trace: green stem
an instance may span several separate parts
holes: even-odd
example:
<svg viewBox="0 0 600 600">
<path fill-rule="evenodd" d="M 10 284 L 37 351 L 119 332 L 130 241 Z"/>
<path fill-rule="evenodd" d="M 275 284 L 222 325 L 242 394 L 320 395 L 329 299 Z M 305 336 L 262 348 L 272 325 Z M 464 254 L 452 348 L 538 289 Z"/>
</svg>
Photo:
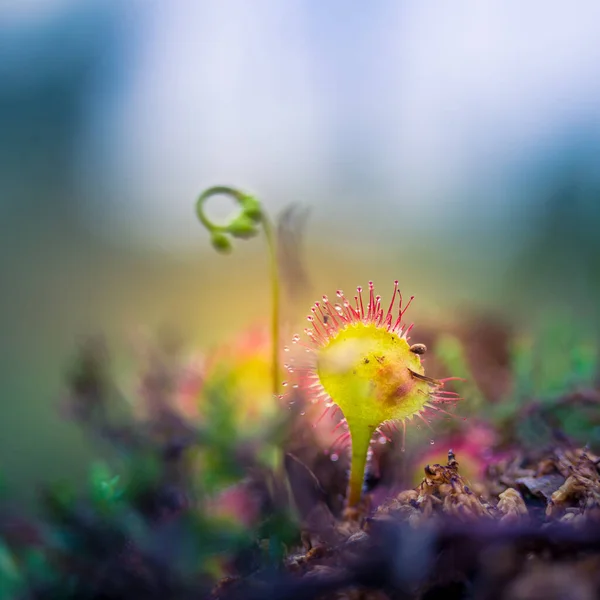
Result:
<svg viewBox="0 0 600 600">
<path fill-rule="evenodd" d="M 256 198 L 229 186 L 214 186 L 204 191 L 199 197 L 196 204 L 196 212 L 200 221 L 210 233 L 213 245 L 219 252 L 230 252 L 232 247 L 228 236 L 246 239 L 258 234 L 258 224 L 262 224 L 269 251 L 272 306 L 271 335 L 272 341 L 272 390 L 274 395 L 278 394 L 280 376 L 279 353 L 280 319 L 280 292 L 276 234 L 273 225 Z M 209 220 L 204 211 L 204 205 L 208 199 L 216 195 L 225 195 L 233 198 L 240 206 L 242 210 L 229 224 L 218 225 Z"/>
<path fill-rule="evenodd" d="M 271 294 L 272 306 L 271 330 L 272 344 L 272 390 L 274 395 L 278 395 L 280 375 L 279 354 L 280 328 L 280 292 L 276 238 L 274 228 L 271 222 L 264 213 L 262 219 L 263 228 L 269 249 L 270 259 Z"/>
<path fill-rule="evenodd" d="M 368 454 L 371 440 L 374 430 L 371 426 L 361 422 L 362 423 L 348 423 L 351 439 L 352 448 L 351 455 L 351 466 L 347 498 L 348 506 L 353 507 L 358 505 L 361 499 Z"/>
</svg>

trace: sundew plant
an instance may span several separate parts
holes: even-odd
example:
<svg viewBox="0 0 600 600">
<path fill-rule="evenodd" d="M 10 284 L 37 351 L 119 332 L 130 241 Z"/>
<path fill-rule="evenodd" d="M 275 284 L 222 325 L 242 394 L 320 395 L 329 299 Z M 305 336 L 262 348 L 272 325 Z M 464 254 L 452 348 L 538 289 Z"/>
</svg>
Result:
<svg viewBox="0 0 600 600">
<path fill-rule="evenodd" d="M 308 397 L 325 402 L 327 411 L 334 405 L 341 409 L 347 431 L 344 435 L 351 440 L 351 468 L 348 498 L 349 505 L 353 506 L 359 503 L 370 444 L 375 433 L 382 434 L 384 429 L 402 427 L 402 450 L 404 448 L 407 423 L 417 417 L 428 427 L 431 413 L 449 413 L 440 405 L 453 404 L 459 399 L 456 393 L 443 389 L 445 383 L 453 378 L 438 380 L 425 375 L 422 357 L 426 351 L 424 343 L 409 344 L 412 326 L 404 323 L 404 315 L 410 302 L 404 307 L 396 280 L 387 311 L 382 306 L 381 296 L 375 295 L 373 282 L 369 282 L 368 301 L 363 300 L 363 290 L 359 286 L 353 304 L 346 298 L 341 290 L 336 291 L 339 302 L 332 305 L 327 296 L 313 306 L 308 317 L 311 326 L 304 330 L 309 342 L 305 345 L 314 360 L 301 379 Z M 300 336 L 296 335 L 292 341 L 300 344 Z"/>
<path fill-rule="evenodd" d="M 311 359 L 310 364 L 303 364 L 292 358 L 286 366 L 299 382 L 295 384 L 312 402 L 324 401 L 326 411 L 336 405 L 345 416 L 341 424 L 348 430 L 340 436 L 351 443 L 351 468 L 347 500 L 348 506 L 357 506 L 361 500 L 363 483 L 371 443 L 374 435 L 383 433 L 383 429 L 402 427 L 402 449 L 404 444 L 407 423 L 416 417 L 429 426 L 430 413 L 446 412 L 442 405 L 456 403 L 459 394 L 444 389 L 445 383 L 453 378 L 437 380 L 426 376 L 421 358 L 426 351 L 425 344 L 409 344 L 411 327 L 404 322 L 404 315 L 412 299 L 404 306 L 399 282 L 395 280 L 392 296 L 386 311 L 383 307 L 381 297 L 375 294 L 373 282 L 369 282 L 368 297 L 363 299 L 363 289 L 359 287 L 352 303 L 339 289 L 337 293 L 338 302 L 332 304 L 326 295 L 311 308 L 311 313 L 307 318 L 311 325 L 304 330 L 308 340 L 304 344 L 298 334 L 294 336 L 292 342 L 304 347 Z M 273 393 L 283 400 L 285 395 L 279 393 L 279 318 L 280 310 L 279 277 L 273 228 L 257 200 L 251 196 L 231 188 L 221 186 L 208 189 L 197 201 L 197 215 L 210 232 L 213 245 L 218 251 L 227 252 L 232 249 L 229 237 L 248 238 L 257 234 L 259 223 L 263 226 L 271 253 L 273 366 Z M 203 209 L 204 204 L 211 196 L 224 194 L 233 197 L 241 207 L 241 213 L 228 224 L 218 226 L 208 220 Z"/>
</svg>

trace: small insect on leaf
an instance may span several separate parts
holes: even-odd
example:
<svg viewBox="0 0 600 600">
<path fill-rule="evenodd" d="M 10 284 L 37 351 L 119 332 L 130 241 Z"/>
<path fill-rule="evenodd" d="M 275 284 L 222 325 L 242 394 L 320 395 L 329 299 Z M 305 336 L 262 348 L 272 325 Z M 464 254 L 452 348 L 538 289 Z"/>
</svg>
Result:
<svg viewBox="0 0 600 600">
<path fill-rule="evenodd" d="M 417 343 L 410 346 L 409 350 L 415 354 L 422 355 L 426 353 L 427 349 L 426 345 L 421 343 Z"/>
</svg>

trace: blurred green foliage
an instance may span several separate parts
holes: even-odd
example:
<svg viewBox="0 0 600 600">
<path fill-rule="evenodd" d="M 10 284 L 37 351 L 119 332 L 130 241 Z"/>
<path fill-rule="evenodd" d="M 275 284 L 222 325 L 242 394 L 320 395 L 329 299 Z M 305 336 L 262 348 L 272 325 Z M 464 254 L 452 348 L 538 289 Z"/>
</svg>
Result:
<svg viewBox="0 0 600 600">
<path fill-rule="evenodd" d="M 600 351 L 598 337 L 582 321 L 566 313 L 554 312 L 542 314 L 529 330 L 520 332 L 510 342 L 510 389 L 500 401 L 493 401 L 485 395 L 478 383 L 478 375 L 469 364 L 463 343 L 455 336 L 441 336 L 436 346 L 437 355 L 451 373 L 466 380 L 455 384 L 464 399 L 460 404 L 460 413 L 490 422 L 504 438 L 517 440 L 520 444 L 535 445 L 566 436 L 593 446 L 600 444 L 600 420 L 598 416 L 600 401 L 597 385 L 600 372 Z"/>
<path fill-rule="evenodd" d="M 119 589 L 127 589 L 130 597 L 140 597 L 149 586 L 164 597 L 173 597 L 175 590 L 193 590 L 204 593 L 219 579 L 226 575 L 239 556 L 245 556 L 246 568 L 277 567 L 291 545 L 299 543 L 299 529 L 282 460 L 281 442 L 287 426 L 280 416 L 262 420 L 259 427 L 240 427 L 230 381 L 224 375 L 203 389 L 204 409 L 201 422 L 190 423 L 171 411 L 172 399 L 169 394 L 176 386 L 167 384 L 159 377 L 153 380 L 165 397 L 158 400 L 157 390 L 146 390 L 152 400 L 141 397 L 131 401 L 115 396 L 110 385 L 105 355 L 94 345 L 86 347 L 70 372 L 70 412 L 86 433 L 119 446 L 120 451 L 113 461 L 96 461 L 90 466 L 84 490 L 64 479 L 44 488 L 38 516 L 23 523 L 23 531 L 8 527 L 2 539 L 3 525 L 23 518 L 8 506 L 0 510 L 7 517 L 0 522 L 0 600 L 14 600 L 36 594 L 40 597 L 72 599 L 121 597 Z M 146 417 L 133 416 L 136 406 L 149 400 L 153 408 Z M 108 411 L 108 405 L 121 401 L 121 406 Z"/>
</svg>

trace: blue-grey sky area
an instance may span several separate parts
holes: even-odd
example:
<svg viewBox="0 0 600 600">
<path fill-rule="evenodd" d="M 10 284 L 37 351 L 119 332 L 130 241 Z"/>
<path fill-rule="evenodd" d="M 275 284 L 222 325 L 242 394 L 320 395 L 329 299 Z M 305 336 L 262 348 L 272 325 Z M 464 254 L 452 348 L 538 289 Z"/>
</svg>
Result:
<svg viewBox="0 0 600 600">
<path fill-rule="evenodd" d="M 0 27 L 5 48 L 0 87 L 33 86 L 36 81 L 79 69 L 88 76 L 78 103 L 79 119 L 73 143 L 73 171 L 82 191 L 82 210 L 91 226 L 118 237 L 121 233 L 180 245 L 198 238 L 196 225 L 190 217 L 190 204 L 200 189 L 215 182 L 231 182 L 259 192 L 274 210 L 292 200 L 314 205 L 318 219 L 329 219 L 343 212 L 346 222 L 369 220 L 388 232 L 408 214 L 414 227 L 438 228 L 454 223 L 486 229 L 504 222 L 521 223 L 519 207 L 530 180 L 560 166 L 565 146 L 595 148 L 600 137 L 600 45 L 597 34 L 600 4 L 592 0 L 571 4 L 541 0 L 511 3 L 501 0 L 423 3 L 382 0 L 367 3 L 311 0 L 203 0 L 140 1 L 10 0 L 0 5 Z"/>
</svg>

